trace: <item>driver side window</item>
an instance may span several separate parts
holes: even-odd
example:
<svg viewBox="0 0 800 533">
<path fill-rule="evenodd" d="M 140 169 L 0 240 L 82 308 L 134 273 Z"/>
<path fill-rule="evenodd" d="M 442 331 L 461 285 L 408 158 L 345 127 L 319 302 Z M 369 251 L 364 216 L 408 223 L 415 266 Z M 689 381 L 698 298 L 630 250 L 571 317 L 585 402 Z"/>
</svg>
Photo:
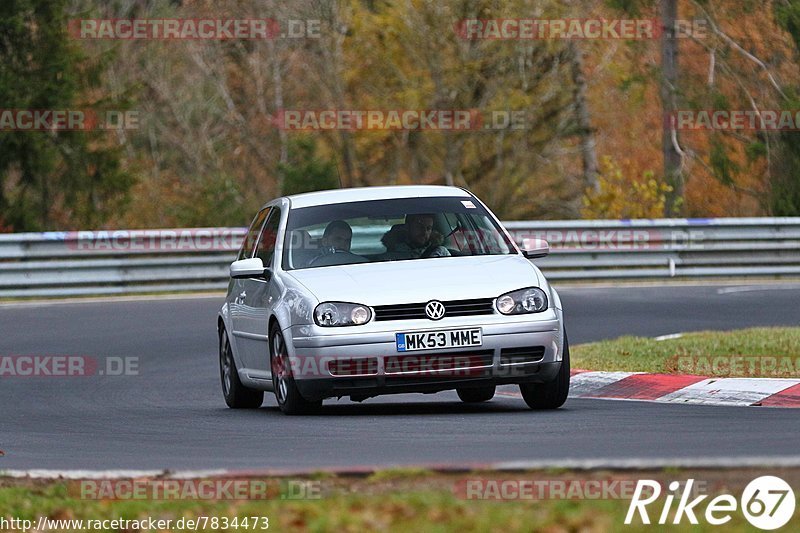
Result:
<svg viewBox="0 0 800 533">
<path fill-rule="evenodd" d="M 258 212 L 258 213 L 251 224 L 245 236 L 237 258 L 237 260 L 247 259 L 252 257 L 257 240 L 265 221 L 271 210 L 271 208 L 265 208 Z"/>
<path fill-rule="evenodd" d="M 279 229 L 281 214 L 280 209 L 273 207 L 269 218 L 265 224 L 258 243 L 255 256 L 261 259 L 265 268 L 271 268 Z"/>
</svg>

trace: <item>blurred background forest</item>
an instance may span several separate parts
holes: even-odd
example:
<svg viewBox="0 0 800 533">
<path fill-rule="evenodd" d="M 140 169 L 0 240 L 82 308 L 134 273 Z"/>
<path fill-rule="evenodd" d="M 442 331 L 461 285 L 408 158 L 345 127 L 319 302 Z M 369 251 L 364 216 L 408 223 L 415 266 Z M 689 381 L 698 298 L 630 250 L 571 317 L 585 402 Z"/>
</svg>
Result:
<svg viewBox="0 0 800 533">
<path fill-rule="evenodd" d="M 800 3 L 796 0 L 296 0 L 290 1 L 4 0 L 0 4 L 0 109 L 109 109 L 138 111 L 139 128 L 113 131 L 0 131 L 0 231 L 221 226 L 245 226 L 259 205 L 277 195 L 324 188 L 394 184 L 454 184 L 475 191 L 503 220 L 530 219 L 779 216 L 800 216 L 800 131 L 665 131 L 664 114 L 677 109 L 800 110 Z M 524 111 L 530 128 L 483 131 L 287 131 L 276 128 L 272 119 L 281 109 L 463 109 Z M 78 40 L 68 35 L 67 21 L 82 18 L 265 18 L 321 21 L 318 38 L 261 40 Z M 527 18 L 666 18 L 704 21 L 706 33 L 677 39 L 621 40 L 466 40 L 454 28 L 460 19 Z"/>
</svg>

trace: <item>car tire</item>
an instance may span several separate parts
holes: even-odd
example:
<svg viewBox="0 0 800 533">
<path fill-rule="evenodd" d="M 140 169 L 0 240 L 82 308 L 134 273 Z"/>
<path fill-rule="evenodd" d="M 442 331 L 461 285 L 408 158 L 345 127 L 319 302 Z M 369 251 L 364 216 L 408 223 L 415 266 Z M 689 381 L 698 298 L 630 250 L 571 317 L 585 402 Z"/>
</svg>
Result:
<svg viewBox="0 0 800 533">
<path fill-rule="evenodd" d="M 270 329 L 270 361 L 274 393 L 279 407 L 284 414 L 293 415 L 311 414 L 321 409 L 322 401 L 309 401 L 303 397 L 297 387 L 293 377 L 285 342 L 283 335 L 277 323 L 274 323 Z"/>
<path fill-rule="evenodd" d="M 567 337 L 565 331 L 563 356 L 560 369 L 555 379 L 548 383 L 532 383 L 520 384 L 520 389 L 522 396 L 526 403 L 531 409 L 540 410 L 556 409 L 562 406 L 565 402 L 568 395 L 570 380 L 570 358 L 569 347 Z"/>
<path fill-rule="evenodd" d="M 479 403 L 491 400 L 494 396 L 497 388 L 493 385 L 489 386 L 474 388 L 460 388 L 456 389 L 458 395 L 461 400 L 466 403 Z"/>
<path fill-rule="evenodd" d="M 250 409 L 259 408 L 263 402 L 263 392 L 245 387 L 241 382 L 239 377 L 228 336 L 226 331 L 223 326 L 219 333 L 220 342 L 219 347 L 220 375 L 223 394 L 226 403 L 230 408 L 241 409 Z"/>
</svg>

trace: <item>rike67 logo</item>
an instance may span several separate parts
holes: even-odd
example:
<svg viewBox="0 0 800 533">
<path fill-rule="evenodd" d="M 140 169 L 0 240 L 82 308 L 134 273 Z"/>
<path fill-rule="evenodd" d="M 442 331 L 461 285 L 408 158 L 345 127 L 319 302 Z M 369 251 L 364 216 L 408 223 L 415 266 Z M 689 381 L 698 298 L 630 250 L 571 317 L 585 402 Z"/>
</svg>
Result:
<svg viewBox="0 0 800 533">
<path fill-rule="evenodd" d="M 733 513 L 742 512 L 751 525 L 762 530 L 775 530 L 784 526 L 790 521 L 794 513 L 796 502 L 794 493 L 790 485 L 780 478 L 773 476 L 762 476 L 751 481 L 745 488 L 739 502 L 733 495 L 725 494 L 717 496 L 705 503 L 705 511 L 701 512 L 701 504 L 710 496 L 701 494 L 692 500 L 694 480 L 690 478 L 682 489 L 679 481 L 671 482 L 656 523 L 663 525 L 669 523 L 676 525 L 683 523 L 684 519 L 692 524 L 699 525 L 698 516 L 704 518 L 706 523 L 713 525 L 722 525 L 728 523 L 732 518 Z M 658 511 L 648 507 L 661 497 L 662 487 L 656 480 L 638 480 L 624 523 L 628 525 L 632 524 L 637 513 L 642 524 L 652 524 L 649 510 Z M 677 497 L 678 503 L 670 523 L 669 518 L 673 511 L 673 504 Z"/>
</svg>

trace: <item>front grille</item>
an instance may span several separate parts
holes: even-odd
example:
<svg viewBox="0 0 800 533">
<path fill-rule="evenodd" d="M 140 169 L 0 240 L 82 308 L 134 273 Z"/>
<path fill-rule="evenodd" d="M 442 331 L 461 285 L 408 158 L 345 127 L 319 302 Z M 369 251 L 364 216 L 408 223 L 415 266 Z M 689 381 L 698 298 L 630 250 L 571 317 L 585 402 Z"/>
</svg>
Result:
<svg viewBox="0 0 800 533">
<path fill-rule="evenodd" d="M 545 346 L 533 346 L 531 347 L 523 347 L 507 348 L 501 349 L 500 360 L 500 365 L 523 364 L 536 363 L 542 360 L 545 354 Z"/>
<path fill-rule="evenodd" d="M 409 319 L 429 319 L 425 313 L 425 307 L 428 302 L 418 303 L 377 306 L 374 307 L 376 321 L 402 320 Z M 445 317 L 468 316 L 494 314 L 493 298 L 479 299 L 447 301 L 442 302 L 445 308 Z"/>
<path fill-rule="evenodd" d="M 328 369 L 331 374 L 335 376 L 347 376 L 370 375 L 376 375 L 378 368 L 378 359 L 373 357 L 371 358 L 354 358 L 336 359 L 328 362 Z"/>
<path fill-rule="evenodd" d="M 445 375 L 457 375 L 461 376 L 468 375 L 470 370 L 486 367 L 491 367 L 493 363 L 493 350 L 475 350 L 466 352 L 452 353 L 435 353 L 405 354 L 386 357 L 384 361 L 386 375 L 392 375 L 410 373 L 424 373 L 432 376 Z"/>
</svg>

